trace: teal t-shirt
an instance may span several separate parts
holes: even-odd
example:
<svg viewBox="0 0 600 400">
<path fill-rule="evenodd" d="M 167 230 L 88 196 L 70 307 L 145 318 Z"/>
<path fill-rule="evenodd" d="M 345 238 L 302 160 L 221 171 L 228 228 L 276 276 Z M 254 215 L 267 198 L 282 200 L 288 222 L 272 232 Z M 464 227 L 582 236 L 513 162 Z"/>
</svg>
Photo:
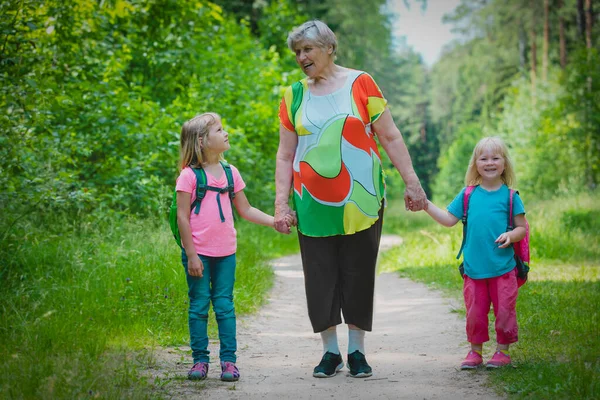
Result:
<svg viewBox="0 0 600 400">
<path fill-rule="evenodd" d="M 507 231 L 509 212 L 509 188 L 503 184 L 498 190 L 488 191 L 477 185 L 471 194 L 468 208 L 466 238 L 463 253 L 465 274 L 474 279 L 482 279 L 500 276 L 512 270 L 515 266 L 513 246 L 501 249 L 495 241 L 499 235 Z M 463 189 L 448 206 L 447 210 L 457 218 L 462 219 L 463 213 L 463 200 L 465 189 Z M 515 194 L 513 202 L 513 215 L 525 214 L 524 207 L 519 195 Z"/>
</svg>

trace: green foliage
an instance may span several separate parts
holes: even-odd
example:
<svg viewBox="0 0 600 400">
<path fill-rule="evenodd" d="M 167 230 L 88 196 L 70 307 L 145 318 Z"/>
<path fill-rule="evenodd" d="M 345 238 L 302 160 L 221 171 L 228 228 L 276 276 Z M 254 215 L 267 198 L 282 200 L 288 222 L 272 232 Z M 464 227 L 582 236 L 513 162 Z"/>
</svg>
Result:
<svg viewBox="0 0 600 400">
<path fill-rule="evenodd" d="M 598 359 L 600 349 L 596 335 L 598 320 L 597 305 L 600 301 L 600 287 L 597 265 L 593 276 L 586 274 L 575 268 L 568 268 L 566 281 L 556 281 L 552 278 L 528 283 L 521 291 L 518 302 L 518 316 L 520 324 L 520 342 L 512 353 L 518 369 L 503 370 L 490 376 L 491 381 L 506 388 L 507 393 L 524 397 L 555 399 L 573 398 L 582 399 L 596 399 L 599 390 L 600 366 Z"/>
<path fill-rule="evenodd" d="M 274 48 L 263 49 L 244 24 L 237 24 L 217 6 L 208 2 L 186 2 L 167 0 L 62 3 L 25 0 L 3 2 L 0 104 L 3 110 L 0 122 L 3 135 L 0 141 L 0 207 L 10 217 L 2 222 L 2 233 L 29 215 L 43 211 L 67 213 L 74 219 L 81 213 L 93 212 L 99 214 L 114 212 L 154 215 L 164 213 L 177 171 L 178 139 L 181 123 L 195 114 L 210 110 L 220 113 L 231 134 L 232 150 L 226 155 L 242 172 L 250 183 L 247 192 L 254 205 L 271 206 L 272 200 L 259 194 L 272 192 L 278 121 L 277 111 L 282 89 L 287 83 L 285 65 Z"/>
<path fill-rule="evenodd" d="M 115 0 L 111 2 L 10 0 L 0 4 L 0 83 L 0 130 L 0 207 L 3 217 L 0 223 L 0 285 L 4 295 L 0 303 L 0 356 L 3 360 L 0 397 L 18 398 L 147 397 L 139 370 L 152 362 L 152 355 L 144 350 L 147 346 L 187 343 L 187 292 L 179 257 L 166 227 L 166 211 L 177 173 L 179 132 L 182 122 L 200 112 L 211 110 L 222 114 L 233 147 L 226 157 L 240 169 L 248 185 L 246 191 L 253 205 L 264 208 L 272 205 L 274 158 L 277 145 L 278 105 L 283 87 L 295 79 L 288 61 L 282 63 L 276 47 L 265 48 L 244 23 L 238 24 L 218 6 L 207 1 L 139 0 Z M 235 294 L 238 313 L 245 314 L 257 308 L 271 284 L 273 276 L 266 259 L 296 249 L 295 241 L 244 226 L 243 221 L 238 227 L 244 237 L 239 240 L 238 274 Z M 128 221 L 125 217 L 134 214 L 152 218 Z"/>
<path fill-rule="evenodd" d="M 116 220 L 99 224 L 97 220 L 82 221 L 78 232 L 70 232 L 64 220 L 51 221 L 52 230 L 44 230 L 42 235 L 30 236 L 31 227 L 21 227 L 18 239 L 7 248 L 0 248 L 0 258 L 4 261 L 0 271 L 0 289 L 3 295 L 0 301 L 0 356 L 3 360 L 0 377 L 0 398 L 74 398 L 98 396 L 102 398 L 147 398 L 141 371 L 153 361 L 148 349 L 158 345 L 185 345 L 189 340 L 187 321 L 187 288 L 179 250 L 173 241 L 168 227 L 164 221 L 146 220 Z M 273 281 L 273 273 L 267 262 L 269 258 L 297 251 L 296 236 L 282 236 L 273 230 L 243 222 L 237 224 L 239 229 L 238 264 L 234 294 L 237 314 L 242 315 L 254 311 L 263 301 Z M 214 319 L 210 329 L 211 337 L 216 337 Z"/>
<path fill-rule="evenodd" d="M 528 219 L 532 227 L 531 240 L 533 245 L 532 259 L 541 258 L 558 263 L 592 263 L 600 257 L 600 230 L 597 217 L 600 212 L 600 204 L 597 200 L 599 194 L 593 194 L 568 195 L 559 199 L 536 204 L 534 207 L 527 205 L 531 200 L 535 200 L 535 195 L 531 193 L 522 193 L 527 212 Z"/>
<path fill-rule="evenodd" d="M 481 125 L 479 136 L 499 135 L 506 139 L 515 161 L 519 190 L 535 193 L 541 198 L 551 198 L 557 193 L 573 193 L 594 189 L 598 183 L 598 169 L 600 155 L 599 64 L 597 48 L 583 48 L 583 38 L 578 30 L 578 21 L 585 17 L 578 9 L 575 1 L 567 1 L 560 9 L 551 3 L 549 16 L 550 34 L 548 45 L 548 66 L 544 66 L 543 12 L 542 3 L 517 0 L 480 2 L 476 0 L 463 0 L 456 10 L 445 17 L 445 21 L 453 24 L 460 38 L 446 48 L 440 60 L 431 70 L 430 115 L 439 131 L 440 149 L 451 148 L 454 141 L 463 141 L 463 127 L 470 124 Z M 455 191 L 441 181 L 450 177 L 443 169 L 451 162 L 448 154 L 442 151 L 438 163 L 440 170 L 433 186 L 435 198 L 448 199 Z M 559 68 L 559 30 L 553 28 L 558 26 L 559 16 L 564 22 L 563 38 L 568 62 L 564 68 Z M 598 32 L 595 26 L 591 35 L 593 44 L 597 42 Z M 534 44 L 538 52 L 533 53 Z"/>
<path fill-rule="evenodd" d="M 561 225 L 565 230 L 570 232 L 580 230 L 588 234 L 600 234 L 600 210 L 570 210 L 563 213 L 561 217 Z"/>
<path fill-rule="evenodd" d="M 436 163 L 439 152 L 439 144 L 435 126 L 429 124 L 429 100 L 427 95 L 430 82 L 424 65 L 419 55 L 409 48 L 399 53 L 393 53 L 387 63 L 388 67 L 378 73 L 381 77 L 380 85 L 396 124 L 401 131 L 409 151 L 415 171 L 419 177 L 426 192 L 431 195 L 431 184 L 436 168 Z M 390 194 L 394 197 L 401 194 L 399 190 L 404 188 L 403 183 L 389 160 L 384 157 L 384 167 L 388 167 L 390 180 L 389 179 Z"/>
<path fill-rule="evenodd" d="M 286 63 L 290 69 L 298 70 L 294 55 L 287 47 L 287 36 L 293 29 L 306 21 L 306 16 L 291 5 L 289 0 L 275 0 L 263 8 L 263 14 L 258 23 L 258 27 L 260 34 L 260 40 L 266 48 L 274 47 L 281 56 L 281 61 Z"/>
<path fill-rule="evenodd" d="M 504 110 L 499 119 L 497 130 L 506 134 L 508 142 L 512 147 L 520 189 L 527 192 L 533 192 L 542 198 L 548 198 L 557 193 L 576 193 L 594 188 L 599 180 L 598 164 L 600 160 L 600 137 L 598 133 L 600 109 L 597 101 L 600 97 L 600 71 L 598 53 L 594 51 L 589 54 L 591 64 L 588 64 L 587 54 L 582 53 L 572 62 L 564 72 L 552 71 L 547 83 L 539 86 L 534 95 L 528 82 L 521 80 L 515 82 L 504 102 Z M 588 65 L 597 65 L 589 69 Z"/>
<path fill-rule="evenodd" d="M 438 161 L 439 172 L 434 181 L 434 185 L 435 201 L 440 203 L 439 205 L 443 207 L 453 199 L 465 185 L 465 177 L 474 148 L 476 144 L 481 136 L 481 128 L 475 123 L 462 125 L 457 131 L 456 138 L 452 143 L 447 150 L 442 152 Z"/>
<path fill-rule="evenodd" d="M 5 294 L 0 302 L 0 355 L 4 362 L 0 393 L 9 397 L 143 397 L 137 370 L 151 362 L 152 355 L 139 349 L 150 343 L 169 344 L 185 342 L 185 296 L 178 256 L 166 249 L 173 245 L 164 220 L 177 171 L 179 130 L 185 120 L 208 109 L 222 114 L 233 147 L 225 156 L 242 171 L 251 203 L 268 211 L 272 198 L 278 124 L 277 111 L 283 88 L 303 77 L 285 43 L 288 32 L 311 16 L 325 20 L 339 36 L 339 65 L 368 71 L 381 86 L 425 188 L 439 202 L 446 203 L 464 186 L 463 177 L 475 142 L 483 135 L 501 135 L 509 143 L 532 228 L 534 271 L 541 279 L 527 287 L 547 303 L 555 296 L 568 304 L 580 304 L 597 319 L 584 297 L 571 302 L 568 292 L 580 289 L 573 280 L 583 280 L 582 295 L 597 303 L 598 216 L 597 194 L 585 195 L 598 185 L 600 162 L 600 61 L 597 50 L 582 48 L 584 30 L 579 32 L 577 2 L 568 0 L 560 11 L 551 7 L 548 80 L 541 79 L 541 11 L 524 0 L 493 1 L 463 0 L 457 11 L 447 18 L 464 36 L 446 49 L 442 59 L 428 72 L 417 53 L 405 49 L 399 54 L 392 49 L 391 25 L 384 1 L 296 0 L 236 1 L 148 0 L 73 1 L 7 0 L 0 3 L 0 208 L 0 286 Z M 423 244 L 423 250 L 397 254 L 407 275 L 450 288 L 461 282 L 455 270 L 454 251 L 460 243 L 460 229 L 439 231 L 430 227 L 427 217 L 387 210 L 385 231 L 419 229 L 407 240 L 411 249 Z M 507 372 L 507 392 L 546 398 L 572 393 L 583 398 L 597 396 L 598 366 L 561 342 L 568 333 L 553 343 L 570 350 L 529 364 L 531 375 Z M 273 238 L 240 223 L 238 305 L 243 313 L 254 309 L 273 278 L 262 257 L 296 250 L 294 238 Z M 390 198 L 400 198 L 404 185 L 387 157 L 383 155 Z M 568 62 L 564 71 L 558 68 L 558 16 L 564 17 Z M 529 79 L 532 45 L 529 28 L 537 28 L 538 65 L 536 86 Z M 589 329 L 578 314 L 576 322 L 541 320 L 565 332 L 577 324 L 584 333 Z M 533 208 L 533 200 L 552 198 L 557 193 L 566 197 L 564 208 L 546 203 Z M 535 329 L 523 332 L 531 344 L 548 336 Z M 124 221 L 133 214 L 162 222 Z M 590 354 L 598 354 L 597 346 L 581 339 Z M 520 304 L 536 299 L 526 291 Z M 598 43 L 598 29 L 595 23 L 591 41 Z M 571 369 L 565 368 L 564 359 L 573 360 Z"/>
</svg>

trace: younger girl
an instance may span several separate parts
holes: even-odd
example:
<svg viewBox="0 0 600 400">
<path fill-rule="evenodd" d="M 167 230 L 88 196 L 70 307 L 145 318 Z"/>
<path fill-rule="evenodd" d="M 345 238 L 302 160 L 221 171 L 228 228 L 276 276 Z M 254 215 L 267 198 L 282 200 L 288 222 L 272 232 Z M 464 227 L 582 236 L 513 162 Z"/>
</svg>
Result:
<svg viewBox="0 0 600 400">
<path fill-rule="evenodd" d="M 182 244 L 182 261 L 186 271 L 189 300 L 189 326 L 192 352 L 194 364 L 188 374 L 189 379 L 200 380 L 207 378 L 209 358 L 207 327 L 209 306 L 212 301 L 218 327 L 220 344 L 221 381 L 237 381 L 240 375 L 236 364 L 236 321 L 233 298 L 236 262 L 236 233 L 229 194 L 207 190 L 198 214 L 189 210 L 196 197 L 196 176 L 192 168 L 204 168 L 208 187 L 227 188 L 227 177 L 222 165 L 223 152 L 229 149 L 228 133 L 224 130 L 219 115 L 209 112 L 197 116 L 186 122 L 182 128 L 180 142 L 181 171 L 176 185 L 177 197 L 177 218 Z M 243 191 L 245 184 L 237 168 L 231 166 L 235 195 L 233 203 L 241 217 L 253 223 L 274 227 L 274 218 L 251 206 Z M 288 220 L 288 228 L 292 223 L 292 215 Z"/>
<path fill-rule="evenodd" d="M 517 275 L 512 244 L 519 241 L 526 235 L 526 223 L 524 206 L 519 196 L 515 193 L 513 209 L 515 229 L 507 233 L 509 213 L 509 187 L 515 183 L 515 177 L 507 147 L 499 137 L 488 137 L 481 140 L 474 149 L 465 178 L 466 186 L 477 185 L 470 195 L 468 207 L 468 219 L 464 252 L 464 280 L 463 291 L 466 310 L 466 327 L 467 339 L 471 346 L 471 350 L 461 365 L 461 369 L 472 369 L 482 365 L 482 343 L 489 341 L 488 328 L 488 315 L 491 302 L 496 317 L 495 326 L 497 341 L 497 348 L 493 356 L 487 363 L 487 368 L 496 368 L 509 365 L 511 361 L 508 351 L 510 344 L 518 341 L 518 330 L 516 316 L 516 303 L 518 291 Z M 437 222 L 448 227 L 454 226 L 463 216 L 464 188 L 450 204 L 446 210 L 442 210 L 430 202 L 426 211 Z"/>
</svg>

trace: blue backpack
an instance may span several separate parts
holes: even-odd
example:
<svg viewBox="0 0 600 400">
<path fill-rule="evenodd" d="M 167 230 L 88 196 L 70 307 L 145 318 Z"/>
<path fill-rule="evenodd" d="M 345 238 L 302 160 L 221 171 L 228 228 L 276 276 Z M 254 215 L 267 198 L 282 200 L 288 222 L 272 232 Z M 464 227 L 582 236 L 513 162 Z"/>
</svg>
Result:
<svg viewBox="0 0 600 400">
<path fill-rule="evenodd" d="M 200 211 L 200 205 L 206 194 L 207 190 L 218 192 L 220 194 L 228 192 L 231 203 L 235 197 L 234 188 L 234 182 L 231 167 L 226 161 L 220 161 L 227 178 L 227 186 L 223 188 L 220 188 L 207 185 L 207 179 L 206 174 L 203 168 L 192 168 L 195 174 L 197 180 L 196 191 L 196 198 L 191 204 L 190 211 L 197 215 Z M 169 223 L 176 242 L 182 248 L 181 238 L 177 221 L 177 192 L 175 189 L 169 212 Z M 225 218 L 221 207 L 220 196 L 216 196 L 220 215 L 221 222 L 225 222 Z"/>
</svg>

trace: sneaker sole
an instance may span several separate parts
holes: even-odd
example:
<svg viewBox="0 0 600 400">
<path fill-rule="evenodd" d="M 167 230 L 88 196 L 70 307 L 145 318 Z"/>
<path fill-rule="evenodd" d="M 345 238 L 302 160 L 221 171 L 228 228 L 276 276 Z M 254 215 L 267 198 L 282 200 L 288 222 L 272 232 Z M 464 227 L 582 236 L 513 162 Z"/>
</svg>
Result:
<svg viewBox="0 0 600 400">
<path fill-rule="evenodd" d="M 205 380 L 207 377 L 208 376 L 198 376 L 188 375 L 188 380 L 192 380 L 197 381 Z"/>
<path fill-rule="evenodd" d="M 461 365 L 461 370 L 467 370 L 476 369 L 482 366 L 484 364 L 482 363 L 474 366 L 470 365 Z"/>
<path fill-rule="evenodd" d="M 221 381 L 228 382 L 235 382 L 239 380 L 239 378 L 234 378 L 236 377 L 231 378 L 225 377 L 220 377 Z"/>
<path fill-rule="evenodd" d="M 487 363 L 486 368 L 490 369 L 494 369 L 501 368 L 511 365 L 510 364 L 498 365 L 491 364 L 488 364 Z"/>
<path fill-rule="evenodd" d="M 342 361 L 336 368 L 333 374 L 329 375 L 328 375 L 323 372 L 319 372 L 315 373 L 313 371 L 313 377 L 320 378 L 329 378 L 334 377 L 337 373 L 339 371 L 343 368 L 344 364 Z"/>
<path fill-rule="evenodd" d="M 368 372 L 370 373 L 360 373 L 353 375 L 351 372 L 349 375 L 354 378 L 364 378 L 372 376 L 372 372 Z"/>
</svg>

